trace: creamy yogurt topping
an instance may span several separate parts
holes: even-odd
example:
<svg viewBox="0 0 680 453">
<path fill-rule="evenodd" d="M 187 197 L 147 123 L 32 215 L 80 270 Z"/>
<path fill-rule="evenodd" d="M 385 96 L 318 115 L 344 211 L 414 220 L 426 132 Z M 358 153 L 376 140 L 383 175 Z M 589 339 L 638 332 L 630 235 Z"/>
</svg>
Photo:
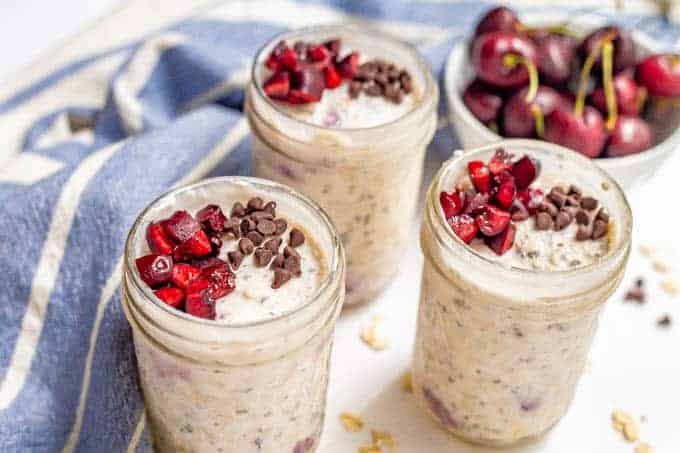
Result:
<svg viewBox="0 0 680 453">
<path fill-rule="evenodd" d="M 321 250 L 307 233 L 305 243 L 295 249 L 301 257 L 301 275 L 293 278 L 277 289 L 272 288 L 273 273 L 269 266 L 260 267 L 256 266 L 253 254 L 246 256 L 238 269 L 234 271 L 236 275 L 236 288 L 228 295 L 217 300 L 215 321 L 226 324 L 254 322 L 273 318 L 294 310 L 309 301 L 316 293 L 328 274 L 327 262 Z M 238 240 L 224 241 L 220 255 L 221 259 L 228 261 L 227 252 L 237 248 Z M 277 213 L 277 216 L 285 218 L 289 221 L 289 229 L 281 236 L 284 240 L 281 249 L 286 245 L 288 235 L 291 229 L 290 219 Z"/>
</svg>

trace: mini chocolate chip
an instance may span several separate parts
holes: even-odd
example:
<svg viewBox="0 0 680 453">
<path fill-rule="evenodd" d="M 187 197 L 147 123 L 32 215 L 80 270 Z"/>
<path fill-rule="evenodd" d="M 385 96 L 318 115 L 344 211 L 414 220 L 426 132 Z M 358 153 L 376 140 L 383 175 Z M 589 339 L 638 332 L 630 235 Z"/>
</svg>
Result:
<svg viewBox="0 0 680 453">
<path fill-rule="evenodd" d="M 249 232 L 255 230 L 256 226 L 256 223 L 252 218 L 248 217 L 242 220 L 240 226 L 241 232 L 244 236 Z"/>
<path fill-rule="evenodd" d="M 264 247 L 270 250 L 274 253 L 277 253 L 280 246 L 282 242 L 282 239 L 278 237 L 266 241 L 264 244 Z"/>
<path fill-rule="evenodd" d="M 256 211 L 250 214 L 250 216 L 255 222 L 259 222 L 262 220 L 272 220 L 274 217 L 271 213 L 263 210 L 261 211 Z"/>
<path fill-rule="evenodd" d="M 278 253 L 274 258 L 271 263 L 270 268 L 272 269 L 279 268 L 283 268 L 285 261 L 283 254 Z"/>
<path fill-rule="evenodd" d="M 601 207 L 596 216 L 596 219 L 601 220 L 607 223 L 609 222 L 609 215 L 607 211 L 603 208 L 602 209 Z"/>
<path fill-rule="evenodd" d="M 389 84 L 389 79 L 386 73 L 385 72 L 381 72 L 376 75 L 374 81 L 383 87 L 385 87 Z"/>
<path fill-rule="evenodd" d="M 362 90 L 362 82 L 355 80 L 354 80 L 349 84 L 348 93 L 351 99 L 357 99 Z"/>
<path fill-rule="evenodd" d="M 567 197 L 563 192 L 563 190 L 559 187 L 554 187 L 548 195 L 548 198 L 559 208 L 563 207 L 566 203 Z"/>
<path fill-rule="evenodd" d="M 276 230 L 275 234 L 277 235 L 281 235 L 282 234 L 286 231 L 287 227 L 287 222 L 284 218 L 279 218 L 274 220 L 274 222 L 276 226 Z"/>
<path fill-rule="evenodd" d="M 264 201 L 259 197 L 252 197 L 247 203 L 247 210 L 248 212 L 252 212 L 262 210 L 264 203 Z"/>
<path fill-rule="evenodd" d="M 286 246 L 283 251 L 284 257 L 287 258 L 291 256 L 295 256 L 299 258 L 300 258 L 300 256 L 298 252 L 293 248 L 289 246 Z"/>
<path fill-rule="evenodd" d="M 594 198 L 590 197 L 583 197 L 581 200 L 581 207 L 589 211 L 591 211 L 595 209 L 598 205 L 598 201 Z"/>
<path fill-rule="evenodd" d="M 644 286 L 644 279 L 642 277 L 638 277 L 635 282 L 636 287 L 641 288 Z"/>
<path fill-rule="evenodd" d="M 231 210 L 231 217 L 243 217 L 246 213 L 246 211 L 243 205 L 239 202 L 235 202 Z"/>
<path fill-rule="evenodd" d="M 565 210 L 561 210 L 557 215 L 555 219 L 555 230 L 559 231 L 567 227 L 572 222 L 573 218 L 569 212 Z"/>
<path fill-rule="evenodd" d="M 563 187 L 559 186 L 556 186 L 551 189 L 551 191 L 552 191 L 566 195 L 566 193 Z"/>
<path fill-rule="evenodd" d="M 373 97 L 382 95 L 383 90 L 381 86 L 375 82 L 373 81 L 369 81 L 364 85 L 363 90 L 368 96 L 373 96 Z"/>
<path fill-rule="evenodd" d="M 276 231 L 276 226 L 274 222 L 270 220 L 266 219 L 261 219 L 257 224 L 257 231 L 258 231 L 264 235 L 267 236 L 274 234 Z"/>
<path fill-rule="evenodd" d="M 231 264 L 233 269 L 236 270 L 239 268 L 244 258 L 244 254 L 239 251 L 232 251 L 227 254 L 229 261 Z"/>
<path fill-rule="evenodd" d="M 634 301 L 641 304 L 645 303 L 646 299 L 645 292 L 640 288 L 634 288 L 628 291 L 627 291 L 624 297 L 624 301 Z"/>
<path fill-rule="evenodd" d="M 398 91 L 396 91 L 393 96 L 387 98 L 387 99 L 396 104 L 400 104 L 403 102 L 403 98 L 404 96 L 402 91 L 400 90 Z"/>
<path fill-rule="evenodd" d="M 304 233 L 300 230 L 296 228 L 293 228 L 290 232 L 289 241 L 289 245 L 293 247 L 297 247 L 301 245 L 305 242 L 305 237 Z"/>
<path fill-rule="evenodd" d="M 292 276 L 290 271 L 286 270 L 282 268 L 274 268 L 274 278 L 273 282 L 271 286 L 273 289 L 277 289 L 290 280 Z"/>
<path fill-rule="evenodd" d="M 595 220 L 594 225 L 593 223 L 592 239 L 599 239 L 606 235 L 606 234 L 608 230 L 607 223 L 601 220 Z"/>
<path fill-rule="evenodd" d="M 411 93 L 412 89 L 412 82 L 411 77 L 409 73 L 403 70 L 400 74 L 400 81 L 403 91 L 407 94 Z"/>
<path fill-rule="evenodd" d="M 536 219 L 535 223 L 538 230 L 550 230 L 553 226 L 553 219 L 548 212 L 540 212 L 536 215 Z"/>
<path fill-rule="evenodd" d="M 572 184 L 569 188 L 568 195 L 573 196 L 577 196 L 575 197 L 580 198 L 582 195 L 582 191 L 579 187 Z"/>
<path fill-rule="evenodd" d="M 393 67 L 394 68 L 389 69 L 387 74 L 390 81 L 391 82 L 398 82 L 400 77 L 400 71 Z"/>
<path fill-rule="evenodd" d="M 575 217 L 576 219 L 577 224 L 582 225 L 588 225 L 590 221 L 590 219 L 585 210 L 579 209 L 576 213 Z"/>
<path fill-rule="evenodd" d="M 576 239 L 580 241 L 584 241 L 590 239 L 592 233 L 592 229 L 590 225 L 579 225 L 576 235 Z"/>
<path fill-rule="evenodd" d="M 657 325 L 661 327 L 668 327 L 672 324 L 672 320 L 669 314 L 665 314 L 657 320 Z"/>
<path fill-rule="evenodd" d="M 240 251 L 245 255 L 249 255 L 253 252 L 255 247 L 253 242 L 251 239 L 247 238 L 243 238 L 239 240 L 238 246 Z"/>
<path fill-rule="evenodd" d="M 301 275 L 301 261 L 299 257 L 294 256 L 290 256 L 285 259 L 284 265 L 284 269 L 288 270 L 296 277 Z"/>
<path fill-rule="evenodd" d="M 552 217 L 555 217 L 559 211 L 557 207 L 554 204 L 547 200 L 544 200 L 539 206 L 538 210 L 541 212 L 545 212 L 549 214 L 551 218 Z"/>
<path fill-rule="evenodd" d="M 255 246 L 259 246 L 263 243 L 264 238 L 261 234 L 256 231 L 251 231 L 246 235 L 248 239 L 250 239 Z"/>
<path fill-rule="evenodd" d="M 271 201 L 267 203 L 266 204 L 263 209 L 264 211 L 270 213 L 274 218 L 276 215 L 276 209 L 277 205 L 275 201 Z"/>
<path fill-rule="evenodd" d="M 232 237 L 237 240 L 240 236 L 240 228 L 238 219 L 234 218 L 226 220 L 224 224 L 224 228 L 223 232 L 227 235 Z"/>
<path fill-rule="evenodd" d="M 569 195 L 566 200 L 566 204 L 567 206 L 576 207 L 580 207 L 580 198 L 573 195 Z"/>
<path fill-rule="evenodd" d="M 530 217 L 530 213 L 521 201 L 515 200 L 512 205 L 510 209 L 511 217 L 513 221 L 524 221 Z"/>
<path fill-rule="evenodd" d="M 264 267 L 268 265 L 271 260 L 273 256 L 273 252 L 265 247 L 260 247 L 255 250 L 254 259 L 256 266 L 260 267 Z"/>
</svg>

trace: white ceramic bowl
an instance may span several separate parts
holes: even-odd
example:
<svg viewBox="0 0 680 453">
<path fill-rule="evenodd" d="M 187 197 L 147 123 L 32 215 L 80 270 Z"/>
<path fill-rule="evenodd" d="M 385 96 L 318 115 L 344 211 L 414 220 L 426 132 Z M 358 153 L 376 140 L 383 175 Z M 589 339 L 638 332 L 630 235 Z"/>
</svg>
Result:
<svg viewBox="0 0 680 453">
<path fill-rule="evenodd" d="M 449 120 L 456 133 L 462 148 L 468 149 L 501 140 L 503 138 L 492 131 L 474 117 L 464 104 L 462 94 L 465 88 L 474 79 L 474 71 L 470 62 L 468 50 L 470 43 L 467 39 L 456 45 L 448 57 L 445 75 L 445 94 L 447 99 Z M 668 128 L 665 133 L 666 138 L 655 146 L 638 154 L 621 157 L 595 159 L 596 163 L 613 177 L 626 190 L 642 183 L 650 178 L 672 152 L 680 148 L 680 109 L 673 109 L 671 117 L 664 118 L 664 127 Z M 633 29 L 632 32 L 638 58 L 649 53 L 663 51 L 657 43 L 649 37 Z M 584 34 L 607 23 L 603 18 L 595 16 L 579 16 L 577 21 L 571 18 L 569 27 Z M 533 16 L 522 16 L 522 21 L 530 25 L 554 24 L 569 20 L 566 16 Z"/>
</svg>

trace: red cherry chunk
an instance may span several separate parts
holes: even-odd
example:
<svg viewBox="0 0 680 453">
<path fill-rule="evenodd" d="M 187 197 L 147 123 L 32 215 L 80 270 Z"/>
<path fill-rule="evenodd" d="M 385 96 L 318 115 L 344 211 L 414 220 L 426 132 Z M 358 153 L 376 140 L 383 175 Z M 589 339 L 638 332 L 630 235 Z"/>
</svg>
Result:
<svg viewBox="0 0 680 453">
<path fill-rule="evenodd" d="M 535 180 L 539 173 L 539 162 L 526 155 L 525 155 L 513 164 L 511 171 L 518 189 L 525 189 Z"/>
<path fill-rule="evenodd" d="M 169 218 L 160 223 L 165 234 L 172 240 L 178 243 L 182 243 L 190 239 L 201 229 L 199 224 L 193 216 L 186 211 L 177 211 Z"/>
<path fill-rule="evenodd" d="M 226 219 L 226 217 L 220 207 L 211 203 L 196 213 L 196 219 L 206 230 L 215 233 L 220 233 L 224 230 L 224 226 Z"/>
<path fill-rule="evenodd" d="M 337 65 L 339 73 L 342 77 L 351 79 L 351 78 L 355 77 L 358 72 L 359 64 L 359 54 L 356 52 L 352 52 L 339 61 Z"/>
<path fill-rule="evenodd" d="M 207 255 L 211 253 L 212 249 L 211 241 L 207 234 L 203 230 L 199 229 L 192 237 L 182 243 L 174 250 L 173 255 L 176 261 L 183 261 L 190 258 L 195 258 Z"/>
<path fill-rule="evenodd" d="M 510 155 L 503 149 L 498 149 L 489 161 L 487 165 L 489 172 L 493 175 L 499 175 L 504 172 L 511 170 L 512 166 L 510 159 Z"/>
<path fill-rule="evenodd" d="M 323 69 L 324 75 L 325 84 L 326 88 L 331 89 L 337 88 L 342 82 L 342 78 L 335 68 L 334 66 L 328 66 Z"/>
<path fill-rule="evenodd" d="M 461 197 L 459 192 L 454 191 L 450 193 L 444 192 L 440 192 L 440 204 L 444 213 L 446 219 L 457 215 L 463 210 L 465 198 Z"/>
<path fill-rule="evenodd" d="M 170 281 L 172 275 L 173 265 L 173 260 L 171 256 L 153 254 L 149 254 L 136 259 L 135 264 L 142 280 L 148 285 L 153 288 L 156 288 Z"/>
<path fill-rule="evenodd" d="M 487 193 L 491 190 L 491 176 L 488 167 L 481 161 L 470 161 L 468 164 L 468 170 L 470 178 L 473 184 L 478 192 Z"/>
<path fill-rule="evenodd" d="M 322 72 L 314 68 L 306 68 L 301 70 L 293 72 L 291 78 L 291 89 L 288 97 L 288 101 L 294 104 L 302 104 L 320 101 L 325 87 L 325 81 Z"/>
<path fill-rule="evenodd" d="M 159 224 L 155 223 L 151 223 L 148 227 L 146 236 L 149 247 L 152 253 L 159 255 L 171 255 L 176 245 L 168 238 Z"/>
<path fill-rule="evenodd" d="M 209 297 L 215 300 L 225 296 L 232 292 L 235 287 L 236 276 L 231 270 L 228 264 L 224 263 L 222 264 L 218 264 L 204 268 L 201 272 L 200 279 L 206 279 L 210 282 Z"/>
<path fill-rule="evenodd" d="M 298 58 L 295 50 L 291 48 L 283 41 L 280 41 L 274 48 L 266 60 L 265 65 L 270 69 L 274 71 L 278 71 L 282 69 L 294 70 L 297 68 Z"/>
<path fill-rule="evenodd" d="M 336 56 L 340 51 L 341 45 L 341 40 L 339 39 L 333 39 L 325 42 L 324 45 L 330 52 L 332 56 Z"/>
<path fill-rule="evenodd" d="M 463 241 L 469 244 L 476 235 L 478 230 L 478 226 L 475 221 L 474 218 L 467 214 L 463 214 L 448 218 L 447 221 L 454 233 Z"/>
<path fill-rule="evenodd" d="M 488 203 L 490 198 L 488 193 L 476 193 L 466 201 L 465 207 L 463 212 L 468 215 L 475 216 L 481 214 L 486 207 Z"/>
<path fill-rule="evenodd" d="M 174 308 L 179 309 L 182 307 L 184 301 L 185 295 L 182 289 L 174 287 L 166 287 L 153 291 L 155 295 L 164 302 Z"/>
<path fill-rule="evenodd" d="M 290 89 L 290 76 L 288 72 L 284 71 L 280 71 L 275 73 L 264 83 L 263 88 L 264 92 L 270 97 L 277 99 L 284 99 L 288 96 Z"/>
<path fill-rule="evenodd" d="M 518 191 L 517 197 L 522 203 L 529 212 L 529 214 L 534 215 L 537 211 L 544 199 L 544 194 L 542 190 L 538 188 L 527 188 Z"/>
<path fill-rule="evenodd" d="M 514 179 L 511 177 L 507 177 L 502 179 L 496 190 L 495 199 L 496 203 L 502 208 L 507 210 L 511 207 L 515 198 L 517 190 Z"/>
<path fill-rule="evenodd" d="M 198 268 L 189 264 L 181 263 L 177 263 L 173 266 L 171 281 L 172 279 L 173 284 L 180 288 L 187 288 L 190 282 L 197 278 L 201 273 L 201 269 Z"/>
<path fill-rule="evenodd" d="M 187 313 L 197 317 L 211 320 L 215 319 L 215 300 L 210 297 L 209 292 L 211 285 L 210 281 L 206 278 L 199 277 L 190 283 L 186 291 L 186 295 L 185 310 Z"/>
<path fill-rule="evenodd" d="M 502 255 L 506 252 L 513 246 L 516 230 L 515 226 L 511 221 L 504 230 L 495 236 L 489 237 L 484 238 L 486 244 L 498 255 Z"/>
<path fill-rule="evenodd" d="M 329 49 L 323 45 L 317 45 L 309 48 L 308 51 L 308 55 L 311 60 L 315 62 L 319 62 L 326 63 L 330 62 L 331 53 Z"/>
<path fill-rule="evenodd" d="M 475 220 L 482 234 L 486 236 L 494 236 L 502 232 L 508 225 L 510 223 L 511 217 L 509 212 L 496 207 L 489 205 Z"/>
</svg>

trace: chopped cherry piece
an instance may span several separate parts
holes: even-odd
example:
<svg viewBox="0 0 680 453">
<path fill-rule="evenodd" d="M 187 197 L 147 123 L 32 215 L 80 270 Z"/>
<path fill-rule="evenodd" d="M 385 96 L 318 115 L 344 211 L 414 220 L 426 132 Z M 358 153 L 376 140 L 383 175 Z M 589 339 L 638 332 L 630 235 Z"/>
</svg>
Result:
<svg viewBox="0 0 680 453">
<path fill-rule="evenodd" d="M 491 176 L 487 167 L 482 161 L 470 161 L 468 164 L 468 170 L 470 178 L 473 184 L 478 192 L 486 193 L 490 191 L 491 187 Z"/>
<path fill-rule="evenodd" d="M 219 264 L 226 264 L 226 262 L 214 256 L 205 257 L 196 259 L 192 259 L 189 264 L 201 270 L 208 267 Z"/>
<path fill-rule="evenodd" d="M 152 253 L 159 255 L 171 255 L 175 247 L 175 245 L 165 234 L 161 226 L 155 223 L 151 223 L 148 227 L 146 236 L 149 247 Z"/>
<path fill-rule="evenodd" d="M 177 211 L 169 218 L 160 223 L 166 235 L 172 240 L 179 243 L 183 243 L 193 237 L 201 229 L 199 224 L 192 215 L 185 211 Z"/>
<path fill-rule="evenodd" d="M 174 287 L 166 287 L 154 291 L 154 294 L 160 299 L 168 305 L 172 306 L 173 308 L 180 309 L 184 301 L 185 295 L 182 289 Z"/>
<path fill-rule="evenodd" d="M 341 40 L 339 39 L 331 39 L 333 40 L 325 41 L 324 45 L 330 52 L 333 57 L 337 55 L 340 51 L 341 45 Z"/>
<path fill-rule="evenodd" d="M 215 319 L 215 300 L 209 296 L 209 290 L 211 286 L 210 281 L 206 278 L 199 277 L 191 282 L 187 288 L 186 295 L 185 309 L 188 314 L 205 319 Z"/>
<path fill-rule="evenodd" d="M 490 205 L 476 218 L 476 222 L 481 232 L 486 236 L 494 236 L 502 232 L 508 225 L 510 223 L 511 217 L 509 212 Z"/>
<path fill-rule="evenodd" d="M 544 199 L 544 194 L 542 190 L 538 188 L 528 188 L 518 190 L 517 197 L 527 209 L 532 216 L 537 212 L 539 207 Z"/>
<path fill-rule="evenodd" d="M 149 254 L 136 259 L 136 266 L 142 280 L 148 285 L 153 288 L 159 287 L 171 280 L 173 265 L 173 260 L 171 256 L 153 254 Z"/>
<path fill-rule="evenodd" d="M 485 237 L 484 239 L 486 244 L 498 255 L 502 255 L 512 247 L 514 243 L 516 228 L 514 224 L 511 221 L 504 230 L 500 233 L 492 237 Z"/>
<path fill-rule="evenodd" d="M 328 48 L 322 45 L 317 45 L 309 48 L 308 53 L 309 57 L 312 61 L 326 64 L 330 63 L 331 53 Z"/>
<path fill-rule="evenodd" d="M 286 46 L 287 47 L 280 53 L 279 60 L 284 68 L 292 71 L 297 69 L 298 64 L 298 60 L 297 53 L 291 48 Z"/>
<path fill-rule="evenodd" d="M 357 75 L 359 64 L 359 53 L 353 52 L 346 56 L 338 62 L 338 70 L 342 77 L 350 79 Z"/>
<path fill-rule="evenodd" d="M 646 87 L 650 94 L 661 97 L 680 97 L 680 55 L 666 54 L 657 54 L 655 55 L 650 55 L 637 65 L 636 75 L 639 82 Z"/>
<path fill-rule="evenodd" d="M 333 89 L 339 86 L 342 82 L 342 78 L 335 68 L 334 66 L 328 66 L 323 69 L 324 75 L 325 84 L 326 88 Z"/>
<path fill-rule="evenodd" d="M 489 172 L 493 175 L 498 175 L 505 171 L 511 170 L 512 166 L 510 159 L 510 155 L 502 149 L 498 149 L 494 154 L 487 165 Z"/>
<path fill-rule="evenodd" d="M 211 203 L 196 213 L 196 219 L 206 230 L 215 233 L 220 233 L 224 230 L 224 226 L 226 219 L 226 217 L 220 207 Z"/>
<path fill-rule="evenodd" d="M 511 172 L 515 180 L 515 183 L 518 189 L 525 189 L 535 180 L 539 173 L 540 169 L 538 162 L 527 155 L 525 155 L 513 164 L 512 167 Z"/>
<path fill-rule="evenodd" d="M 196 278 L 201 274 L 201 269 L 198 268 L 189 264 L 178 263 L 173 266 L 171 279 L 174 285 L 180 288 L 187 288 L 190 282 Z"/>
<path fill-rule="evenodd" d="M 449 193 L 445 192 L 440 192 L 440 204 L 444 213 L 446 219 L 457 215 L 463 210 L 464 201 L 458 192 L 453 192 Z"/>
<path fill-rule="evenodd" d="M 498 186 L 495 196 L 495 200 L 498 205 L 502 208 L 507 210 L 511 207 L 516 195 L 517 188 L 513 177 L 507 177 L 502 180 Z"/>
<path fill-rule="evenodd" d="M 317 102 L 321 99 L 323 91 L 325 87 L 325 82 L 323 74 L 319 70 L 312 68 L 306 68 L 292 73 L 291 88 L 288 99 L 292 103 L 305 104 L 303 103 Z"/>
<path fill-rule="evenodd" d="M 466 243 L 470 243 L 477 233 L 478 227 L 471 215 L 463 214 L 448 218 L 447 221 L 454 232 L 458 237 Z"/>
<path fill-rule="evenodd" d="M 236 277 L 227 263 L 210 266 L 205 268 L 201 272 L 201 279 L 206 279 L 210 282 L 209 295 L 211 299 L 216 300 L 227 295 L 233 291 L 235 287 L 235 281 Z"/>
<path fill-rule="evenodd" d="M 477 193 L 472 196 L 466 204 L 464 210 L 464 214 L 475 216 L 480 214 L 485 208 L 488 203 L 489 199 L 489 194 L 485 193 Z"/>
<path fill-rule="evenodd" d="M 266 60 L 265 64 L 270 70 L 275 71 L 281 70 L 283 66 L 280 57 L 284 50 L 287 46 L 284 41 L 280 41 L 273 49 Z"/>
<path fill-rule="evenodd" d="M 276 99 L 285 99 L 290 90 L 290 74 L 286 71 L 280 71 L 275 73 L 264 83 L 263 88 L 264 92 L 269 96 Z"/>
<path fill-rule="evenodd" d="M 530 216 L 530 214 L 523 202 L 518 199 L 515 199 L 510 209 L 511 219 L 514 221 L 522 221 L 528 219 Z"/>
<path fill-rule="evenodd" d="M 212 247 L 210 239 L 204 231 L 199 229 L 192 237 L 181 244 L 174 250 L 173 255 L 176 261 L 182 261 L 192 257 L 195 258 L 207 255 L 212 252 Z"/>
</svg>

